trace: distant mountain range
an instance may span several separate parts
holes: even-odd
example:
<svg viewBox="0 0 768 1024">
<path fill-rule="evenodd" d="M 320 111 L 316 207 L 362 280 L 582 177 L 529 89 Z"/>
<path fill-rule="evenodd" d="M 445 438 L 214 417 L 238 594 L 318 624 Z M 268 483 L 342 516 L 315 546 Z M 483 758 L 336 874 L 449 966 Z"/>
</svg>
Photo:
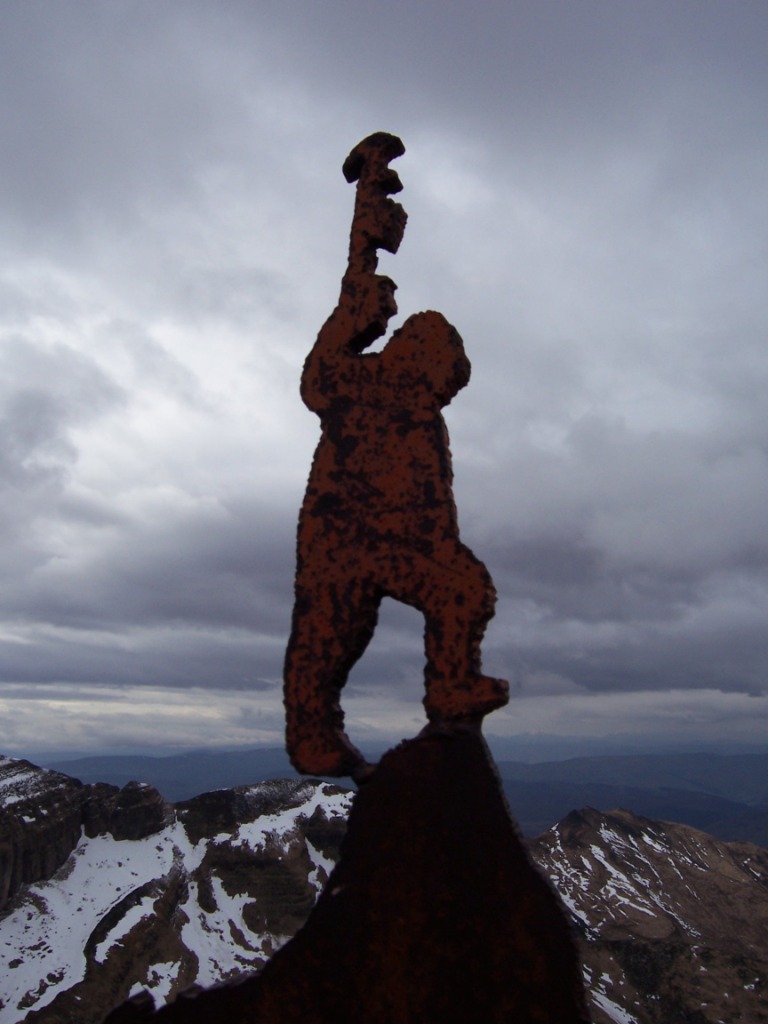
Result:
<svg viewBox="0 0 768 1024">
<path fill-rule="evenodd" d="M 188 799 L 201 793 L 278 778 L 298 778 L 283 748 L 255 748 L 235 751 L 192 751 L 181 754 L 161 757 L 133 755 L 117 756 L 96 756 L 46 763 L 45 767 L 67 774 L 85 783 L 105 782 L 121 787 L 131 781 L 148 782 L 162 793 L 165 799 L 172 802 Z"/>
<path fill-rule="evenodd" d="M 685 823 L 703 829 L 722 840 L 744 840 L 768 846 L 768 754 L 718 755 L 707 753 L 586 757 L 536 764 L 502 761 L 498 766 L 509 803 L 526 836 L 535 836 L 576 807 L 590 806 L 605 811 L 621 807 L 651 818 Z"/>
<path fill-rule="evenodd" d="M 581 757 L 535 764 L 500 760 L 498 768 L 512 812 L 524 836 L 535 837 L 575 808 L 586 806 L 605 811 L 622 807 L 651 818 L 685 823 L 705 830 L 720 839 L 749 841 L 768 846 L 768 754 L 724 755 L 694 753 L 688 754 Z M 171 802 L 190 798 L 199 793 L 278 778 L 297 778 L 282 748 L 261 748 L 231 752 L 200 751 L 166 757 L 118 756 L 90 757 L 46 765 L 87 783 L 106 782 L 120 787 L 131 781 L 149 782 Z"/>
<path fill-rule="evenodd" d="M 98 1024 L 111 1007 L 144 988 L 161 1004 L 192 983 L 205 985 L 260 969 L 267 958 L 301 926 L 339 855 L 352 793 L 320 781 L 289 779 L 209 792 L 172 805 L 147 783 L 131 782 L 121 790 L 102 782 L 90 786 L 23 761 L 0 757 L 0 1024 Z M 571 918 L 579 944 L 594 1024 L 768 1023 L 768 850 L 749 843 L 724 843 L 686 825 L 650 820 L 628 811 L 603 812 L 587 808 L 572 812 L 529 844 L 531 856 L 552 883 Z"/>
</svg>

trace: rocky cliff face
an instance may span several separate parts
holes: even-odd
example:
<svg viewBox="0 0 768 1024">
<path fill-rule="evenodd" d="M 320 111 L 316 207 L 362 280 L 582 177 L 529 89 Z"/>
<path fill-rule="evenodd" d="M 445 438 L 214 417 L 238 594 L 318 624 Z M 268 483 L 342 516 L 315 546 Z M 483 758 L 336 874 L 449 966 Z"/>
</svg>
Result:
<svg viewBox="0 0 768 1024">
<path fill-rule="evenodd" d="M 132 782 L 121 790 L 111 786 L 86 786 L 20 761 L 4 763 L 2 835 L 13 892 L 0 919 L 0 1024 L 30 1022 L 94 1024 L 133 992 L 147 988 L 160 1004 L 194 982 L 203 986 L 259 969 L 273 952 L 293 935 L 307 917 L 337 857 L 352 794 L 342 789 L 311 781 L 281 781 L 215 792 L 170 807 L 151 786 Z"/>
<path fill-rule="evenodd" d="M 159 1005 L 193 983 L 205 986 L 258 969 L 302 924 L 337 858 L 352 794 L 313 781 L 280 781 L 206 794 L 170 807 L 149 786 L 87 787 L 22 762 L 0 762 L 0 850 L 15 850 L 3 860 L 19 887 L 0 916 L 0 1023 L 94 1024 L 131 993 L 147 988 Z M 574 813 L 530 844 L 532 854 L 567 906 L 577 930 L 595 1024 L 652 1024 L 768 1021 L 768 850 L 748 844 L 718 842 L 691 827 L 643 819 L 623 810 L 606 814 L 586 810 Z"/>
<path fill-rule="evenodd" d="M 75 849 L 83 830 L 92 837 L 107 831 L 116 839 L 138 839 L 156 832 L 168 820 L 171 809 L 151 786 L 133 781 L 121 789 L 104 784 L 89 786 L 60 773 L 39 768 L 26 761 L 0 757 L 0 913 L 22 885 L 51 877 Z"/>
<path fill-rule="evenodd" d="M 768 850 L 746 843 L 724 843 L 688 826 L 643 819 L 627 811 L 601 813 L 589 809 L 572 813 L 532 843 L 532 852 L 568 907 L 578 933 L 595 1023 L 636 1020 L 640 1024 L 667 1024 L 675 1020 L 699 1023 L 739 1021 L 754 1024 L 768 1019 Z"/>
<path fill-rule="evenodd" d="M 39 769 L 27 762 L 0 758 L 0 911 L 23 884 L 50 877 L 64 862 L 80 838 L 83 816 L 84 788 L 79 782 L 57 773 Z"/>
</svg>

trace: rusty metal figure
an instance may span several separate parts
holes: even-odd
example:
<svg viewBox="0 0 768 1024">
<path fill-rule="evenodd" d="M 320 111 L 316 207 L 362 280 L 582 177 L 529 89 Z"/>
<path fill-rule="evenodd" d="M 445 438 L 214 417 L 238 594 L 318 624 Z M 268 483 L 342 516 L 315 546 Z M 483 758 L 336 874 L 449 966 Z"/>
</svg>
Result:
<svg viewBox="0 0 768 1024">
<path fill-rule="evenodd" d="M 340 694 L 351 669 L 364 652 L 374 632 L 381 600 L 387 596 L 417 608 L 425 616 L 425 711 L 433 727 L 473 723 L 508 701 L 508 683 L 481 674 L 480 642 L 495 605 L 495 590 L 487 569 L 459 539 L 447 429 L 440 411 L 469 380 L 470 366 L 460 336 L 441 314 L 429 310 L 409 317 L 379 352 L 364 353 L 397 311 L 394 281 L 376 273 L 379 248 L 395 254 L 403 237 L 407 214 L 390 196 L 403 186 L 388 162 L 405 152 L 401 140 L 386 133 L 375 133 L 355 146 L 342 167 L 348 182 L 358 181 L 348 260 L 338 304 L 322 328 L 305 364 L 301 384 L 302 401 L 321 418 L 322 430 L 299 519 L 294 615 L 285 663 L 284 692 L 288 754 L 299 772 L 326 776 L 349 775 L 362 780 L 372 769 L 344 733 Z"/>
</svg>

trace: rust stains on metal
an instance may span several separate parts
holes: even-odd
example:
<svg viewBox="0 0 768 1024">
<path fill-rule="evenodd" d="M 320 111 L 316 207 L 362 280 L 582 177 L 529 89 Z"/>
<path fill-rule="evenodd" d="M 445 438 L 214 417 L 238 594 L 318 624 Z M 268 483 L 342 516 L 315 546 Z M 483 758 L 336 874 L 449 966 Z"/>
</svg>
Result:
<svg viewBox="0 0 768 1024">
<path fill-rule="evenodd" d="M 346 179 L 357 184 L 348 261 L 337 306 L 323 326 L 304 366 L 300 392 L 306 405 L 320 417 L 322 430 L 299 519 L 294 614 L 285 665 L 284 697 L 287 720 L 287 750 L 296 769 L 309 774 L 365 776 L 369 766 L 344 733 L 340 694 L 351 668 L 364 652 L 374 632 L 380 602 L 386 595 L 416 608 L 425 615 L 425 711 L 433 724 L 475 721 L 508 701 L 508 683 L 481 674 L 480 642 L 494 609 L 495 591 L 487 569 L 459 539 L 448 435 L 441 411 L 468 382 L 471 368 L 459 333 L 440 313 L 429 311 L 410 316 L 379 352 L 365 352 L 385 331 L 396 310 L 394 281 L 377 273 L 378 249 L 396 253 L 408 218 L 401 205 L 389 197 L 403 186 L 389 162 L 405 151 L 397 137 L 379 132 L 358 143 L 343 165 Z"/>
</svg>

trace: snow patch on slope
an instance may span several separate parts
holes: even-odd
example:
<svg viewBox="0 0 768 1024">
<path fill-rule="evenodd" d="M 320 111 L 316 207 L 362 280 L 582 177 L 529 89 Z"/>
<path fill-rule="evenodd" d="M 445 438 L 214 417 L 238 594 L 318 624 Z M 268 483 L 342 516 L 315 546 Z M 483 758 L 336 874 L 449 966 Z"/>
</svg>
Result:
<svg viewBox="0 0 768 1024">
<path fill-rule="evenodd" d="M 66 863 L 50 880 L 28 886 L 14 898 L 12 909 L 0 921 L 0 1024 L 17 1024 L 29 1009 L 40 1009 L 85 977 L 90 949 L 92 962 L 103 965 L 143 919 L 153 917 L 157 893 L 150 888 L 153 881 L 167 879 L 174 870 L 185 874 L 190 893 L 182 907 L 181 940 L 199 964 L 196 982 L 206 986 L 257 966 L 289 936 L 254 935 L 243 925 L 243 907 L 254 898 L 241 894 L 230 895 L 215 874 L 210 880 L 216 908 L 208 913 L 197 902 L 197 883 L 191 877 L 200 866 L 211 844 L 225 844 L 256 853 L 268 842 L 295 842 L 299 829 L 297 819 L 310 816 L 319 805 L 328 817 L 348 815 L 351 794 L 328 792 L 320 785 L 307 788 L 307 798 L 299 805 L 240 825 L 232 835 L 226 833 L 192 843 L 179 819 L 146 839 L 117 841 L 107 833 L 90 839 L 83 835 Z M 133 988 L 150 987 L 159 1005 L 166 1001 L 179 977 L 180 963 L 151 963 L 146 979 Z M 331 870 L 332 863 L 310 844 L 306 845 L 313 865 L 311 880 L 317 882 Z M 15 792 L 26 785 L 26 773 L 20 772 L 13 783 Z"/>
</svg>

